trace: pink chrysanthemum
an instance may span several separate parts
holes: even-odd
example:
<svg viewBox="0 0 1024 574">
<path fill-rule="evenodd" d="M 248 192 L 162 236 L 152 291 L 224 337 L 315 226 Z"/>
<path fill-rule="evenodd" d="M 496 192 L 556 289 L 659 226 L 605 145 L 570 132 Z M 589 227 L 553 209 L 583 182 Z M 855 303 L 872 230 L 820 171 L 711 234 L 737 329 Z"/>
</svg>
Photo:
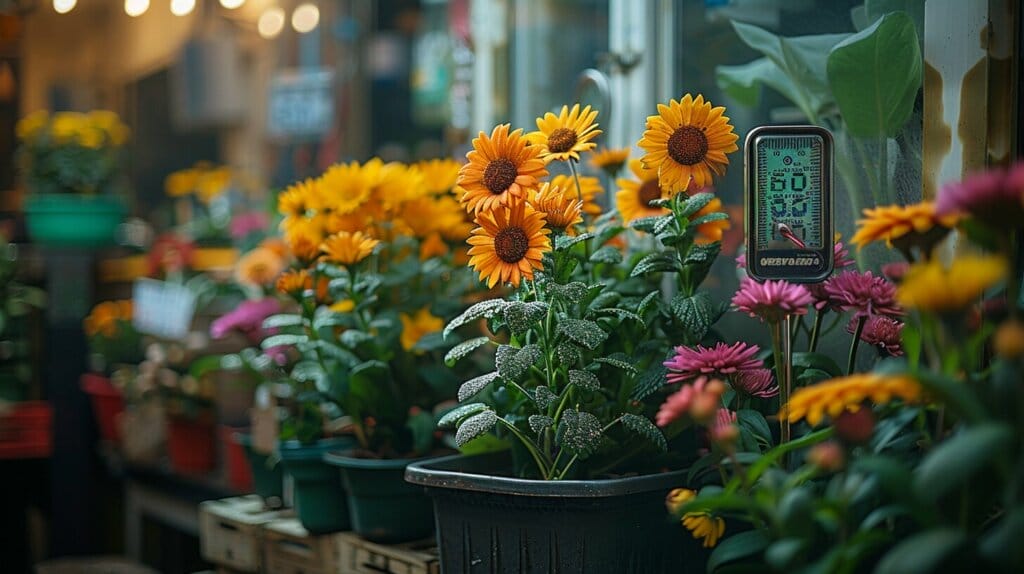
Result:
<svg viewBox="0 0 1024 574">
<path fill-rule="evenodd" d="M 659 409 L 655 419 L 658 426 L 664 427 L 684 417 L 694 417 L 702 422 L 713 414 L 724 390 L 724 386 L 721 381 L 701 376 L 691 383 L 682 385 L 680 389 L 668 397 Z"/>
<path fill-rule="evenodd" d="M 759 283 L 748 277 L 743 279 L 739 289 L 732 299 L 732 303 L 738 310 L 770 323 L 778 322 L 787 315 L 802 315 L 807 313 L 807 306 L 813 302 L 812 296 L 804 286 L 781 280 L 777 281 L 769 280 L 763 283 Z"/>
<path fill-rule="evenodd" d="M 941 216 L 965 213 L 991 224 L 1019 227 L 1024 219 L 1024 163 L 1019 163 L 1008 170 L 994 169 L 969 176 L 961 181 L 947 184 L 940 189 L 936 202 L 936 215 Z"/>
<path fill-rule="evenodd" d="M 856 271 L 846 271 L 829 279 L 824 285 L 824 291 L 828 298 L 828 303 L 832 308 L 843 311 L 853 311 L 855 317 L 876 315 L 899 316 L 903 314 L 896 301 L 896 286 L 882 277 L 875 276 L 869 271 L 863 273 Z"/>
<path fill-rule="evenodd" d="M 720 342 L 710 348 L 698 345 L 694 348 L 679 346 L 675 349 L 675 356 L 663 364 L 670 370 L 667 379 L 668 384 L 681 383 L 700 376 L 713 376 L 728 377 L 741 371 L 763 368 L 763 362 L 755 356 L 761 351 L 757 345 L 748 345 L 743 342 L 737 342 L 731 345 Z"/>
<path fill-rule="evenodd" d="M 863 342 L 876 347 L 890 356 L 900 356 L 904 354 L 901 345 L 901 335 L 904 324 L 888 317 L 875 315 L 867 319 L 862 330 L 860 338 Z M 855 334 L 859 318 L 853 318 L 847 326 L 847 332 Z"/>
<path fill-rule="evenodd" d="M 736 373 L 730 380 L 734 389 L 745 394 L 762 398 L 770 398 L 778 395 L 779 391 L 779 387 L 775 382 L 773 374 L 770 369 L 759 369 L 747 370 Z"/>
</svg>

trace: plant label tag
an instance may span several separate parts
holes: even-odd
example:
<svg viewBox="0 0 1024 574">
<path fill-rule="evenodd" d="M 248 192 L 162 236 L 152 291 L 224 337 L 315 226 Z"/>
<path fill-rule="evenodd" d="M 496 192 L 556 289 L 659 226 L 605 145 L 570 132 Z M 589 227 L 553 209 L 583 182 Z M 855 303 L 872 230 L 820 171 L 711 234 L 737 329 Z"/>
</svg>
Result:
<svg viewBox="0 0 1024 574">
<path fill-rule="evenodd" d="M 196 305 L 196 297 L 189 289 L 181 285 L 144 278 L 136 280 L 133 287 L 133 297 L 134 305 L 133 324 L 138 331 L 165 339 L 177 340 L 182 339 L 189 333 Z"/>
</svg>

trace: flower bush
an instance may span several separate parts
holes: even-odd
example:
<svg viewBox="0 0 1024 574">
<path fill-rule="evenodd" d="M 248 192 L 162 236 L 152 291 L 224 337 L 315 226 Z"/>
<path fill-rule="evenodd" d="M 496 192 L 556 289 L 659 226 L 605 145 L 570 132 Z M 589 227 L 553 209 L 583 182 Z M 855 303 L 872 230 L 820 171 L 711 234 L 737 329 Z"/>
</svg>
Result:
<svg viewBox="0 0 1024 574">
<path fill-rule="evenodd" d="M 34 112 L 21 119 L 16 126 L 16 134 L 21 143 L 18 153 L 18 163 L 29 189 L 37 193 L 72 193 L 89 195 L 112 192 L 118 183 L 120 171 L 120 149 L 128 139 L 129 131 L 114 112 L 96 110 L 88 113 L 60 112 L 51 115 L 45 111 Z"/>
<path fill-rule="evenodd" d="M 83 326 L 90 352 L 99 371 L 106 371 L 120 364 L 136 364 L 143 359 L 141 336 L 132 323 L 133 305 L 131 300 L 103 301 L 95 306 L 83 322 Z"/>
</svg>

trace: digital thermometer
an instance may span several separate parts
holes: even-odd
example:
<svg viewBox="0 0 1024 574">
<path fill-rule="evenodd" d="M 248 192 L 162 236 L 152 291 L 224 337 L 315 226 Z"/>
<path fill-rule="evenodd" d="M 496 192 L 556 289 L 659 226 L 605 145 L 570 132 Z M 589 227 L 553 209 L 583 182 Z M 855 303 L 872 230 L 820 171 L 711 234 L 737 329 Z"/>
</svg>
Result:
<svg viewBox="0 0 1024 574">
<path fill-rule="evenodd" d="M 748 274 L 756 280 L 780 279 L 802 283 L 822 282 L 833 270 L 834 240 L 832 215 L 833 165 L 833 139 L 828 130 L 815 126 L 761 126 L 750 131 L 746 137 L 744 154 L 746 199 L 745 203 L 746 257 Z"/>
</svg>

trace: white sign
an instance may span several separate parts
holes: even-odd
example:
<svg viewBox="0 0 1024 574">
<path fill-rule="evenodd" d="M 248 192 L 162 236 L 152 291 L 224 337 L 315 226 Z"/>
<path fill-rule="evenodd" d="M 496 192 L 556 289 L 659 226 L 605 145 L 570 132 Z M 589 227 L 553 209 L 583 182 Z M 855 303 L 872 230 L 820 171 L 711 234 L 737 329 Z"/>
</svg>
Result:
<svg viewBox="0 0 1024 574">
<path fill-rule="evenodd" d="M 133 323 L 137 331 L 167 339 L 178 340 L 183 339 L 189 332 L 196 304 L 196 297 L 189 289 L 182 285 L 144 278 L 136 280 L 133 287 Z"/>
<path fill-rule="evenodd" d="M 278 75 L 272 79 L 269 88 L 267 129 L 270 135 L 277 138 L 314 137 L 328 133 L 334 122 L 333 71 L 325 69 L 316 68 L 307 70 L 292 70 Z"/>
</svg>

